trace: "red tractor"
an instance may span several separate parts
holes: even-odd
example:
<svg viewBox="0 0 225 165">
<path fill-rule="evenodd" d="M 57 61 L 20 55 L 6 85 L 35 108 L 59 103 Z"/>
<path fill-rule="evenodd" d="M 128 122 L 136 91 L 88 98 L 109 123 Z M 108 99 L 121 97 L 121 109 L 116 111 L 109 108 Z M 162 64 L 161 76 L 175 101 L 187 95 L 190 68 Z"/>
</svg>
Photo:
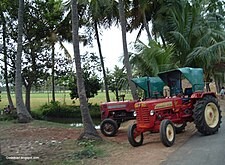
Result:
<svg viewBox="0 0 225 165">
<path fill-rule="evenodd" d="M 136 117 L 136 123 L 129 126 L 128 131 L 128 140 L 131 145 L 135 147 L 142 145 L 144 137 L 143 135 L 145 132 L 160 133 L 160 138 L 163 144 L 168 147 L 172 146 L 174 144 L 175 138 L 176 133 L 182 132 L 185 128 L 187 122 L 194 122 L 198 131 L 204 135 L 208 135 L 215 134 L 219 130 L 221 122 L 221 112 L 219 104 L 215 93 L 211 92 L 204 92 L 203 70 L 200 68 L 191 68 L 188 67 L 184 68 L 180 68 L 166 72 L 161 73 L 157 74 L 170 89 L 170 97 L 149 100 L 137 102 L 135 105 Z M 181 79 L 188 80 L 190 87 L 183 89 L 182 87 L 185 81 Z"/>
<path fill-rule="evenodd" d="M 122 100 L 124 101 L 119 101 L 102 103 L 100 106 L 101 113 L 101 117 L 102 121 L 100 125 L 100 129 L 103 135 L 108 136 L 114 136 L 117 132 L 121 124 L 122 123 L 129 120 L 133 120 L 137 117 L 136 116 L 134 108 L 135 103 L 139 101 L 139 100 L 126 101 Z M 162 80 L 158 77 L 142 77 L 140 78 L 136 78 L 132 79 L 133 82 L 144 91 L 144 100 L 148 100 L 148 99 L 162 96 L 163 88 L 164 84 Z"/>
</svg>

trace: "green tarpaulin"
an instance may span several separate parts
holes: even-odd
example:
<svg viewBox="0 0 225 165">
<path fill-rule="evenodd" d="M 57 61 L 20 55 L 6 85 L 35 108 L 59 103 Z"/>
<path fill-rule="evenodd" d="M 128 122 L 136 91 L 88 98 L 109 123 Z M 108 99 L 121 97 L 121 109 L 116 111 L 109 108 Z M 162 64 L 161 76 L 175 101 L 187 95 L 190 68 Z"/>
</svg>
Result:
<svg viewBox="0 0 225 165">
<path fill-rule="evenodd" d="M 179 68 L 172 70 L 164 72 L 159 73 L 158 76 L 170 87 L 175 86 L 181 90 L 182 90 L 181 85 L 181 80 L 182 78 L 186 78 L 192 85 L 192 90 L 193 92 L 198 90 L 202 91 L 204 88 L 203 72 L 202 68 L 194 68 L 186 67 L 184 68 Z"/>
<path fill-rule="evenodd" d="M 158 77 L 141 77 L 139 78 L 133 78 L 132 81 L 139 87 L 144 90 L 145 94 L 145 96 L 146 98 L 161 97 L 163 96 L 163 92 L 164 82 Z"/>
</svg>

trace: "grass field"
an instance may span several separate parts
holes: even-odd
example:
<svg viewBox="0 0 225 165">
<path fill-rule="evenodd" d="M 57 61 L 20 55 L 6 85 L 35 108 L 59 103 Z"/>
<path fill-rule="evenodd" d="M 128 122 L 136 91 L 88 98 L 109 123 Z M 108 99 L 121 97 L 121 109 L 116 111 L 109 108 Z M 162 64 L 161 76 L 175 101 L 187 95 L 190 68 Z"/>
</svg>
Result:
<svg viewBox="0 0 225 165">
<path fill-rule="evenodd" d="M 31 110 L 33 111 L 37 111 L 41 105 L 48 103 L 51 101 L 51 97 L 52 97 L 51 93 L 47 93 L 41 92 L 43 93 L 31 93 Z M 74 105 L 73 100 L 71 100 L 70 98 L 69 91 L 64 93 L 63 92 L 57 93 L 56 94 L 56 100 L 60 102 L 62 104 L 64 103 L 68 105 Z M 103 92 L 98 92 L 98 95 L 93 98 L 91 98 L 89 99 L 89 103 L 95 104 L 99 104 L 103 102 L 105 102 L 105 93 Z M 2 92 L 1 95 L 0 109 L 2 109 L 8 105 L 8 102 L 6 93 Z M 111 92 L 110 95 L 111 102 L 116 100 L 116 98 L 115 94 Z M 123 92 L 123 93 L 120 94 L 124 94 L 126 95 L 125 99 L 131 99 L 131 95 L 132 94 Z M 15 94 L 13 94 L 11 95 L 14 103 L 14 107 L 16 105 L 15 102 Z M 79 105 L 79 100 L 74 100 L 75 101 L 75 105 Z"/>
</svg>

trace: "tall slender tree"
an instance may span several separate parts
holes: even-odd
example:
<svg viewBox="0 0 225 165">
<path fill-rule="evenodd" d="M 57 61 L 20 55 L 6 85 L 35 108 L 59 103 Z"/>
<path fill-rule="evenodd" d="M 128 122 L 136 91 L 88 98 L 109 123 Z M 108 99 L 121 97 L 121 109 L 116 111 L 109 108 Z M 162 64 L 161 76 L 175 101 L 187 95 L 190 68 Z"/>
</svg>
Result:
<svg viewBox="0 0 225 165">
<path fill-rule="evenodd" d="M 56 43 L 59 43 L 61 47 L 65 50 L 65 54 L 69 56 L 68 52 L 65 48 L 62 43 L 65 39 L 70 42 L 72 38 L 70 34 L 71 28 L 71 24 L 69 20 L 70 16 L 69 14 L 65 16 L 64 13 L 65 12 L 63 2 L 62 0 L 43 0 L 41 1 L 37 0 L 35 5 L 40 9 L 40 21 L 42 21 L 43 30 L 43 34 L 50 47 L 51 51 L 51 68 L 52 96 L 52 100 L 54 103 L 55 99 L 55 63 L 56 65 L 55 58 L 56 53 L 55 51 L 55 47 Z"/>
<path fill-rule="evenodd" d="M 136 91 L 136 87 L 134 83 L 132 83 L 131 78 L 132 80 L 132 75 L 131 66 L 129 61 L 129 57 L 127 45 L 126 36 L 126 21 L 124 9 L 124 0 L 119 0 L 119 11 L 120 21 L 122 32 L 123 51 L 124 53 L 124 64 L 126 68 L 128 80 L 128 83 L 130 87 L 132 96 L 134 100 L 138 99 L 138 95 Z"/>
<path fill-rule="evenodd" d="M 103 75 L 106 98 L 106 101 L 109 102 L 110 100 L 109 94 L 107 77 L 106 72 L 104 61 L 104 57 L 102 51 L 101 45 L 100 30 L 99 30 L 101 27 L 106 28 L 110 28 L 114 20 L 118 19 L 118 13 L 116 9 L 117 9 L 118 4 L 116 1 L 112 0 L 107 0 L 103 1 L 99 0 L 90 0 L 92 1 L 88 1 L 86 5 L 87 7 L 87 25 L 88 27 L 86 28 L 93 30 L 95 34 L 95 37 L 97 41 L 98 49 L 101 65 Z"/>
<path fill-rule="evenodd" d="M 84 82 L 82 74 L 81 61 L 79 46 L 79 37 L 78 33 L 79 27 L 79 22 L 77 4 L 77 0 L 72 0 L 72 30 L 73 46 L 75 61 L 76 71 L 77 81 L 78 93 L 80 102 L 80 106 L 83 124 L 84 125 L 84 129 L 80 136 L 79 137 L 80 141 L 82 139 L 97 139 L 97 140 L 101 139 L 101 138 L 95 128 L 91 117 L 89 111 L 86 94 L 85 89 Z"/>
<path fill-rule="evenodd" d="M 10 78 L 11 80 L 15 78 L 14 73 L 12 77 L 12 75 L 10 75 L 10 67 L 13 68 L 15 68 L 15 62 L 14 64 L 15 58 L 11 58 L 13 53 L 11 52 L 14 52 L 12 48 L 12 40 L 10 39 L 11 37 L 10 27 L 17 21 L 18 13 L 19 12 L 15 12 L 15 9 L 19 9 L 18 8 L 19 1 L 14 2 L 6 0 L 2 0 L 0 4 L 0 22 L 2 29 L 2 49 L 4 66 L 3 68 L 6 90 L 7 94 L 8 104 L 12 110 L 13 108 L 14 110 L 14 105 L 12 99 L 10 88 Z"/>
<path fill-rule="evenodd" d="M 18 18 L 18 38 L 17 49 L 16 66 L 16 78 L 15 82 L 16 96 L 16 106 L 18 118 L 18 122 L 25 123 L 30 122 L 32 119 L 31 115 L 30 115 L 25 106 L 23 101 L 22 90 L 22 81 L 21 70 L 22 52 L 22 45 L 23 27 L 23 20 L 24 4 L 24 0 L 19 0 Z"/>
<path fill-rule="evenodd" d="M 1 12 L 0 14 L 2 23 L 2 27 L 3 31 L 2 29 L 3 36 L 2 34 L 3 38 L 2 37 L 3 41 L 3 50 L 4 60 L 3 58 L 4 64 L 4 76 L 6 88 L 7 93 L 7 97 L 9 105 L 10 110 L 11 109 L 14 109 L 14 105 L 12 99 L 10 91 L 9 83 L 8 74 L 8 65 L 7 48 L 6 44 L 7 36 L 6 38 L 7 34 L 6 21 L 6 19 L 2 10 L 0 12 Z"/>
<path fill-rule="evenodd" d="M 105 88 L 106 97 L 106 101 L 109 102 L 110 100 L 108 86 L 107 78 L 106 73 L 103 56 L 102 52 L 100 39 L 99 34 L 99 25 L 102 21 L 104 23 L 107 17 L 108 20 L 107 21 L 109 25 L 110 25 L 112 18 L 112 16 L 108 13 L 112 13 L 113 12 L 107 9 L 110 8 L 109 3 L 111 1 L 105 1 L 91 0 L 89 4 L 89 10 L 88 8 L 90 19 L 90 23 L 93 25 L 97 42 L 99 54 L 100 59 L 102 68 L 104 82 Z"/>
</svg>

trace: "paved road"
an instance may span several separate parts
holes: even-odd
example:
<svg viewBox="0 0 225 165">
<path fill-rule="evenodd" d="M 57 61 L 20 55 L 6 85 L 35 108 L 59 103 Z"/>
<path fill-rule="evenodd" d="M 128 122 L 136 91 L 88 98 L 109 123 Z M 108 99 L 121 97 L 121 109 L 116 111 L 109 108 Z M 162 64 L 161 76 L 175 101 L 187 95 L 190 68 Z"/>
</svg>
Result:
<svg viewBox="0 0 225 165">
<path fill-rule="evenodd" d="M 199 133 L 197 132 L 182 146 L 176 151 L 169 156 L 168 160 L 160 164 L 163 165 L 225 165 L 225 117 L 223 117 L 221 127 L 218 133 L 213 135 L 207 136 L 203 136 Z"/>
</svg>

